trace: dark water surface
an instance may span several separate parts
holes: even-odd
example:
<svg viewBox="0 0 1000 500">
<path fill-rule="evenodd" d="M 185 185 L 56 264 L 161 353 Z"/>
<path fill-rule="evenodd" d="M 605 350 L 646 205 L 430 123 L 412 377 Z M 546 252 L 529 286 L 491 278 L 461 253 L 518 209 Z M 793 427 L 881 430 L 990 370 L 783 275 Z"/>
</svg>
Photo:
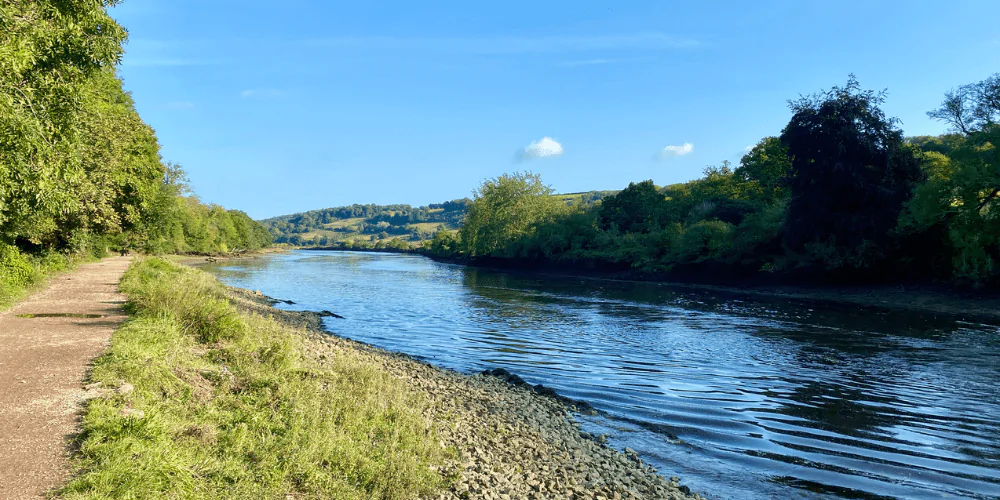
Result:
<svg viewBox="0 0 1000 500">
<path fill-rule="evenodd" d="M 339 335 L 410 355 L 466 373 L 503 366 L 532 383 L 542 383 L 567 396 L 592 403 L 603 415 L 580 418 L 590 432 L 610 434 L 610 445 L 633 448 L 664 473 L 713 498 L 1000 498 L 1000 333 L 999 328 L 908 312 L 891 312 L 773 300 L 756 300 L 650 284 L 500 273 L 437 263 L 419 256 L 344 252 L 296 252 L 254 261 L 209 267 L 226 283 L 297 302 L 286 309 L 334 311 L 348 319 L 327 319 L 327 326 Z"/>
</svg>

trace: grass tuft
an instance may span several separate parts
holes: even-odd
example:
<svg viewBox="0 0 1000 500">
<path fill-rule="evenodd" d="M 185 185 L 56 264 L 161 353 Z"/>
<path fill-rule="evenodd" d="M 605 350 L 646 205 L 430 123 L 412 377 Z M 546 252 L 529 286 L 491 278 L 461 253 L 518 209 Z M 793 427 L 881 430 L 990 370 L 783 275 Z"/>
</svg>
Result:
<svg viewBox="0 0 1000 500">
<path fill-rule="evenodd" d="M 294 498 L 411 498 L 432 492 L 444 483 L 435 470 L 442 460 L 443 450 L 421 414 L 426 402 L 396 379 L 348 352 L 339 355 L 330 368 L 320 368 L 303 356 L 301 337 L 293 330 L 270 319 L 242 313 L 229 304 L 226 289 L 208 274 L 158 259 L 146 259 L 135 263 L 122 280 L 122 290 L 128 294 L 132 319 L 115 333 L 110 350 L 96 361 L 90 380 L 111 389 L 130 383 L 132 390 L 110 391 L 88 404 L 79 441 L 80 474 L 59 493 L 64 498 Z"/>
</svg>

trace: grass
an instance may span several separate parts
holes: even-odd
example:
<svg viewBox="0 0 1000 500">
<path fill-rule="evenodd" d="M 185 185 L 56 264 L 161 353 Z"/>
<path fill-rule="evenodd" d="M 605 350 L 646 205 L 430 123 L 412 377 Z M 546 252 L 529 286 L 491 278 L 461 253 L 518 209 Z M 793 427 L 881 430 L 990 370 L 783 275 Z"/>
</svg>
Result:
<svg viewBox="0 0 1000 500">
<path fill-rule="evenodd" d="M 431 233 L 437 231 L 438 227 L 444 226 L 445 230 L 450 230 L 457 229 L 457 227 L 451 224 L 436 222 L 425 222 L 421 223 L 414 223 L 409 225 L 408 227 L 424 231 L 424 232 Z"/>
<path fill-rule="evenodd" d="M 327 224 L 321 229 L 317 229 L 300 234 L 303 240 L 309 242 L 316 236 L 327 237 L 331 244 L 353 240 L 369 241 L 371 234 L 361 233 L 355 230 L 351 232 L 335 231 L 331 228 L 337 227 L 342 228 L 351 228 L 358 221 L 362 222 L 367 219 L 347 219 Z M 440 222 L 409 223 L 406 228 L 420 230 L 428 234 L 433 234 L 440 226 L 444 226 L 446 231 L 457 231 L 456 227 L 452 224 Z M 418 244 L 423 241 L 418 236 L 410 234 L 390 235 L 386 238 L 376 238 L 372 243 L 382 241 L 387 242 L 395 239 Z"/>
<path fill-rule="evenodd" d="M 132 318 L 113 335 L 111 349 L 96 361 L 89 379 L 111 389 L 129 384 L 135 389 L 110 391 L 88 403 L 78 441 L 80 474 L 59 493 L 63 498 L 299 498 L 411 498 L 433 492 L 444 483 L 435 470 L 444 454 L 429 423 L 420 415 L 427 401 L 407 390 L 401 381 L 371 366 L 349 351 L 341 354 L 325 369 L 306 357 L 300 334 L 274 320 L 241 312 L 228 301 L 226 289 L 208 274 L 152 257 L 135 263 L 121 280 Z"/>
<path fill-rule="evenodd" d="M 0 311 L 6 310 L 46 283 L 48 278 L 54 274 L 72 269 L 82 262 L 94 260 L 93 256 L 83 254 L 77 255 L 67 255 L 59 253 L 49 253 L 41 255 L 26 255 L 14 246 L 0 243 Z"/>
<path fill-rule="evenodd" d="M 365 222 L 367 219 L 363 217 L 355 218 L 339 219 L 329 223 L 322 225 L 328 229 L 332 229 L 348 227 L 354 225 Z"/>
</svg>

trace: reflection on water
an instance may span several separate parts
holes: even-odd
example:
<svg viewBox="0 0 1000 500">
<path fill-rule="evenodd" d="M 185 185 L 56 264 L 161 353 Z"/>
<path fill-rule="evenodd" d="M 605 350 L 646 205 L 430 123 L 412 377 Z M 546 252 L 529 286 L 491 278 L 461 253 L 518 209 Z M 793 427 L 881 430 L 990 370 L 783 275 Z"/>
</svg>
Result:
<svg viewBox="0 0 1000 500">
<path fill-rule="evenodd" d="M 508 274 L 444 265 L 417 256 L 340 252 L 299 252 L 260 260 L 209 266 L 225 282 L 296 302 L 291 308 L 334 311 L 348 319 L 327 319 L 327 326 L 339 335 L 410 354 L 438 365 L 469 372 L 500 366 L 593 405 L 602 415 L 584 419 L 587 430 L 609 434 L 611 445 L 634 448 L 668 475 L 680 475 L 686 484 L 715 498 L 832 497 L 863 498 L 1000 498 L 1000 332 L 994 327 L 919 314 L 772 300 L 751 300 L 719 292 L 702 292 L 652 284 Z"/>
</svg>

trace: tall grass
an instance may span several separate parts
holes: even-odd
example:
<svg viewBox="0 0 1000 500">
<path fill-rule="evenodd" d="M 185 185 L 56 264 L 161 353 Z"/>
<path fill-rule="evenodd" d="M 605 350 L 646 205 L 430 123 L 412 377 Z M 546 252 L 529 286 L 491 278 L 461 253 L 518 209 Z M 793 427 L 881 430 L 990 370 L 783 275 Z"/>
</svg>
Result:
<svg viewBox="0 0 1000 500">
<path fill-rule="evenodd" d="M 324 369 L 303 356 L 303 344 L 296 332 L 270 319 L 241 313 L 228 302 L 226 289 L 208 274 L 159 259 L 145 259 L 134 264 L 120 283 L 128 297 L 132 319 L 115 333 L 110 350 L 96 361 L 90 378 L 109 389 L 131 384 L 135 389 L 112 391 L 88 403 L 79 440 L 81 473 L 59 493 L 66 498 L 257 498 L 410 498 L 431 492 L 442 484 L 434 466 L 442 460 L 442 450 L 421 411 L 426 402 L 406 389 L 402 382 L 368 365 L 350 353 L 340 354 Z"/>
<path fill-rule="evenodd" d="M 46 281 L 50 275 L 73 268 L 78 263 L 102 256 L 97 252 L 80 252 L 76 254 L 67 254 L 56 252 L 48 252 L 36 255 L 31 255 L 24 253 L 16 247 L 0 242 L 0 311 L 4 310 L 23 298 L 38 286 Z"/>
</svg>

